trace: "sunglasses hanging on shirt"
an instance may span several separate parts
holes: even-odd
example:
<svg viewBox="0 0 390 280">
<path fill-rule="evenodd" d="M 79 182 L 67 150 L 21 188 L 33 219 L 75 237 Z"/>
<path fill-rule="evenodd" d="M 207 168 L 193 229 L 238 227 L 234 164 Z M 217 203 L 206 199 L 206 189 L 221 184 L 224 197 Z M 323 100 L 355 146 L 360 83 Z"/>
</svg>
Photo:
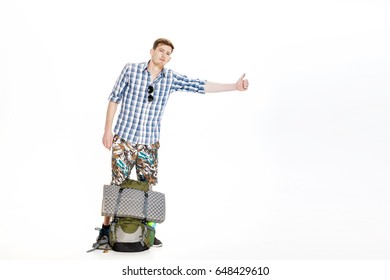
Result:
<svg viewBox="0 0 390 280">
<path fill-rule="evenodd" d="M 152 102 L 154 98 L 152 94 L 154 91 L 153 85 L 152 87 L 151 84 L 148 88 L 148 93 L 149 93 L 148 97 L 148 101 L 151 102 Z"/>
</svg>

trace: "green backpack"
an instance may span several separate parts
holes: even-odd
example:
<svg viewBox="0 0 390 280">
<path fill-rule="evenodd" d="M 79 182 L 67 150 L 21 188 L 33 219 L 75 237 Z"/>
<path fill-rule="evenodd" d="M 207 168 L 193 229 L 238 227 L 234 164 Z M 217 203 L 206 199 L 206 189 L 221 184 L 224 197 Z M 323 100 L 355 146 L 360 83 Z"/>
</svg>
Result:
<svg viewBox="0 0 390 280">
<path fill-rule="evenodd" d="M 116 217 L 112 222 L 110 227 L 109 240 L 109 244 L 114 251 L 125 252 L 138 252 L 142 251 L 147 250 L 153 245 L 155 232 L 153 227 L 149 226 L 146 222 L 134 218 L 126 217 Z"/>
<path fill-rule="evenodd" d="M 155 230 L 153 226 L 149 225 L 147 221 L 129 217 L 114 217 L 112 223 L 111 221 L 109 236 L 109 244 L 114 251 L 125 252 L 138 252 L 142 251 L 147 250 L 152 246 L 154 242 Z M 131 188 L 139 190 L 146 192 L 149 190 L 149 185 L 145 182 L 138 181 L 127 179 L 121 184 L 121 188 Z"/>
</svg>

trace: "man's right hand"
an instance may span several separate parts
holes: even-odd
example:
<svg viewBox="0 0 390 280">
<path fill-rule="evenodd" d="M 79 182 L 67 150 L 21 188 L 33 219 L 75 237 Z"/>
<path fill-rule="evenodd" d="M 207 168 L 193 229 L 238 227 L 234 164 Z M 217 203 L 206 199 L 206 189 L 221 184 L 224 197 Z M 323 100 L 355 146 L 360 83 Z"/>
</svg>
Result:
<svg viewBox="0 0 390 280">
<path fill-rule="evenodd" d="M 103 137 L 102 141 L 105 148 L 106 147 L 110 151 L 112 146 L 113 140 L 112 125 L 113 121 L 116 111 L 118 105 L 119 104 L 111 101 L 110 101 L 107 108 L 106 119 L 104 130 L 105 131 Z"/>
<path fill-rule="evenodd" d="M 104 146 L 105 147 L 109 150 L 111 150 L 112 145 L 113 141 L 113 133 L 110 131 L 105 131 L 105 133 L 104 133 L 102 141 Z"/>
</svg>

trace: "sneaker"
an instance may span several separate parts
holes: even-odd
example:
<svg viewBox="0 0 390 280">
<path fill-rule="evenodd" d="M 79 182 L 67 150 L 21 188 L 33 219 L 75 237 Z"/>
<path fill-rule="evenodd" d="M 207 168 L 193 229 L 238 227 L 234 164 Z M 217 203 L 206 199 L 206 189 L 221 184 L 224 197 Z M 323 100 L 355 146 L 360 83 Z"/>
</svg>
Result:
<svg viewBox="0 0 390 280">
<path fill-rule="evenodd" d="M 109 227 L 108 229 L 102 228 L 99 230 L 99 234 L 96 240 L 98 242 L 100 242 L 102 240 L 107 240 L 108 242 L 109 236 Z M 96 229 L 98 229 L 97 227 Z"/>
<path fill-rule="evenodd" d="M 96 242 L 92 244 L 92 249 L 91 249 L 86 252 L 91 252 L 97 249 L 101 249 L 105 250 L 110 248 L 108 242 L 109 244 L 109 229 L 99 228 L 95 228 L 95 230 L 99 230 L 99 234 L 97 238 L 96 237 Z"/>
<path fill-rule="evenodd" d="M 155 238 L 154 237 L 154 242 L 153 247 L 162 247 L 163 245 L 161 241 L 159 239 Z"/>
</svg>

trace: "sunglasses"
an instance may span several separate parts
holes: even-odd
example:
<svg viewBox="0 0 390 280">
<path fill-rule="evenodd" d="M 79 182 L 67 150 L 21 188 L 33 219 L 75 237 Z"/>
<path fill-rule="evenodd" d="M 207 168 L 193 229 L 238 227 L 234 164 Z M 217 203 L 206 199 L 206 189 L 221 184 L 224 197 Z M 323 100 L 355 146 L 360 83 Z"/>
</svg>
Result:
<svg viewBox="0 0 390 280">
<path fill-rule="evenodd" d="M 154 98 L 152 94 L 154 92 L 154 88 L 151 86 L 149 86 L 148 89 L 148 93 L 149 93 L 148 97 L 148 101 L 151 102 L 152 102 Z"/>
</svg>

